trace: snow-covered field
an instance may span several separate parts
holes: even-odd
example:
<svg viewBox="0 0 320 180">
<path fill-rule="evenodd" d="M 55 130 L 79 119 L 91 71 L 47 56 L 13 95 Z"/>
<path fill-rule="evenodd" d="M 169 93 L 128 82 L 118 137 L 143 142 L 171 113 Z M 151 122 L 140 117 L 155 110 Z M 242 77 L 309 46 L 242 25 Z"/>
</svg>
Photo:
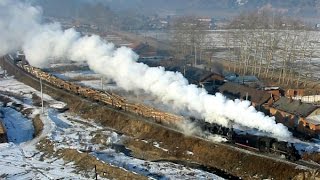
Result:
<svg viewBox="0 0 320 180">
<path fill-rule="evenodd" d="M 9 143 L 0 144 L 0 179 L 57 179 L 61 178 L 70 179 L 87 179 L 75 173 L 74 174 L 75 168 L 72 163 L 67 163 L 60 159 L 47 159 L 41 160 L 42 153 L 36 149 L 36 145 L 42 137 L 44 137 L 54 131 L 50 124 L 50 120 L 46 116 L 42 116 L 42 118 L 45 123 L 45 128 L 41 136 L 33 139 L 34 129 L 31 121 L 29 118 L 25 117 L 13 107 L 12 103 L 8 103 L 6 107 L 1 107 L 0 111 L 3 117 L 3 122 L 6 127 L 8 135 Z M 11 98 L 12 102 L 21 103 L 26 108 L 33 108 L 33 114 L 29 115 L 31 117 L 40 112 L 40 108 L 31 105 L 32 99 L 32 93 L 40 95 L 36 90 L 17 81 L 11 77 L 6 77 L 4 78 L 0 78 L 0 87 L 1 91 L 8 91 L 23 96 L 25 101 L 23 102 L 13 97 L 7 97 Z M 49 96 L 44 95 L 44 99 L 51 105 L 63 104 L 63 103 L 55 101 Z"/>
<path fill-rule="evenodd" d="M 320 31 L 309 31 L 308 34 L 308 41 L 315 43 L 312 47 L 312 56 L 315 57 L 308 60 L 304 60 L 303 64 L 299 64 L 299 59 L 296 60 L 296 66 L 295 70 L 301 72 L 305 76 L 313 77 L 317 80 L 320 80 L 320 49 Z M 234 40 L 233 41 L 232 35 L 236 32 L 240 32 L 240 30 L 210 30 L 212 31 L 207 31 L 207 35 L 203 43 L 203 46 L 209 48 L 226 48 L 228 43 L 232 48 Z M 172 41 L 174 32 L 170 31 L 159 31 L 161 32 L 153 31 L 140 32 L 140 36 L 141 35 L 154 38 L 163 41 Z M 213 52 L 212 57 L 213 61 L 229 60 L 233 61 L 237 60 L 232 53 L 230 54 L 227 50 L 222 52 Z M 304 31 L 278 31 L 284 33 L 281 37 L 285 37 L 287 32 L 295 35 L 302 35 L 299 37 L 305 38 Z M 274 56 L 276 62 L 273 62 L 275 67 L 279 67 L 282 66 L 282 62 L 281 58 Z M 243 34 L 254 34 L 254 31 L 247 30 Z M 230 38 L 227 44 L 226 37 Z M 301 45 L 297 45 L 298 49 Z M 262 63 L 267 64 L 267 61 Z M 267 30 L 264 32 L 268 32 Z M 305 39 L 302 40 L 305 41 Z"/>
<path fill-rule="evenodd" d="M 12 143 L 7 143 L 3 144 L 0 144 L 0 158 L 1 156 L 0 165 L 0 177 L 4 179 L 58 179 L 62 178 L 67 179 L 87 179 L 73 172 L 74 168 L 72 163 L 65 164 L 67 163 L 60 159 L 46 159 L 43 161 L 39 161 L 41 154 L 35 148 L 34 150 L 34 145 L 30 145 L 26 144 L 19 145 Z"/>
<path fill-rule="evenodd" d="M 13 96 L 4 95 L 14 102 L 23 106 L 22 110 L 30 107 L 32 111 L 29 117 L 25 117 L 15 108 L 14 103 L 7 103 L 5 107 L 1 107 L 1 111 L 3 115 L 4 123 L 8 129 L 9 143 L 0 144 L 0 179 L 88 179 L 81 174 L 78 174 L 75 165 L 71 162 L 66 162 L 56 157 L 48 158 L 43 158 L 43 153 L 35 147 L 42 138 L 49 138 L 54 144 L 55 150 L 66 148 L 76 149 L 80 152 L 90 150 L 90 155 L 95 156 L 100 160 L 113 166 L 119 167 L 127 171 L 137 173 L 155 179 L 222 179 L 214 174 L 204 171 L 169 162 L 151 162 L 135 158 L 131 156 L 128 149 L 123 148 L 122 141 L 126 138 L 131 138 L 119 134 L 112 130 L 101 126 L 90 121 L 82 119 L 76 115 L 67 112 L 63 113 L 56 111 L 53 107 L 65 105 L 61 102 L 56 101 L 46 94 L 44 98 L 48 105 L 45 109 L 45 113 L 40 116 L 44 126 L 44 130 L 40 136 L 33 138 L 34 130 L 30 118 L 41 112 L 41 108 L 33 105 L 32 100 L 32 94 L 40 95 L 41 93 L 32 88 L 17 81 L 12 77 L 0 78 L 0 88 L 2 92 L 5 91 L 13 93 L 20 97 L 24 97 L 22 102 L 20 98 Z M 165 151 L 161 146 L 161 142 L 153 142 L 154 146 Z M 98 142 L 93 140 L 98 136 L 102 137 Z M 93 178 L 94 173 L 88 175 Z M 186 153 L 193 155 L 191 151 Z"/>
</svg>

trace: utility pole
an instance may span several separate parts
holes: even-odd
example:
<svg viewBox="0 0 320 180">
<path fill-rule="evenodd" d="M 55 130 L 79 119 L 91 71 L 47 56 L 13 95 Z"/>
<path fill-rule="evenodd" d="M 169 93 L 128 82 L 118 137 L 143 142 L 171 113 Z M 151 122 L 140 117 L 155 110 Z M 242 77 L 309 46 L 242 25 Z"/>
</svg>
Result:
<svg viewBox="0 0 320 180">
<path fill-rule="evenodd" d="M 272 30 L 276 29 L 274 27 L 275 23 L 274 25 L 274 20 L 275 12 L 273 10 L 272 17 Z"/>
<path fill-rule="evenodd" d="M 42 80 L 40 77 L 40 81 L 41 95 L 41 101 L 42 111 L 42 115 L 44 113 L 44 109 L 43 96 L 43 89 Z"/>
<path fill-rule="evenodd" d="M 196 44 L 194 47 L 194 66 L 195 68 L 197 64 L 197 60 L 196 57 L 197 59 L 196 54 Z"/>
<path fill-rule="evenodd" d="M 98 180 L 98 176 L 97 169 L 96 165 L 94 166 L 95 174 L 95 180 Z"/>
</svg>

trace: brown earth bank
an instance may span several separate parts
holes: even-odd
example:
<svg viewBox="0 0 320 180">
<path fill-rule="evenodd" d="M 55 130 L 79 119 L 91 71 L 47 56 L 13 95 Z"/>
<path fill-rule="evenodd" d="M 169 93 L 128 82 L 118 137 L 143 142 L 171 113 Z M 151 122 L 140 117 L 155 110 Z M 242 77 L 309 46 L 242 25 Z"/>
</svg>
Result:
<svg viewBox="0 0 320 180">
<path fill-rule="evenodd" d="M 181 133 L 168 129 L 156 124 L 151 123 L 140 117 L 121 111 L 116 110 L 104 105 L 90 102 L 77 96 L 66 93 L 60 90 L 48 88 L 47 86 L 44 86 L 44 92 L 50 95 L 55 99 L 63 101 L 67 103 L 71 111 L 82 116 L 84 118 L 94 119 L 101 124 L 115 129 L 133 138 L 125 143 L 131 150 L 133 155 L 144 159 L 155 160 L 169 159 L 170 160 L 183 160 L 197 163 L 209 167 L 213 167 L 227 172 L 233 175 L 246 179 L 263 179 L 267 178 L 280 179 L 291 179 L 300 173 L 304 173 L 305 170 L 299 169 L 295 165 L 282 162 L 239 151 L 222 144 L 209 142 L 198 138 L 187 136 Z M 17 79 L 37 89 L 40 89 L 39 83 L 23 75 L 15 69 L 10 68 L 7 63 L 4 68 L 15 74 Z M 161 148 L 169 149 L 167 151 L 154 147 L 152 141 L 161 142 Z M 142 139 L 146 140 L 151 143 L 145 143 Z M 191 156 L 187 151 L 194 152 Z"/>
<path fill-rule="evenodd" d="M 310 160 L 319 164 L 320 164 L 320 153 L 307 153 L 303 154 L 302 158 L 305 160 Z"/>
<path fill-rule="evenodd" d="M 41 133 L 43 129 L 44 124 L 43 123 L 41 119 L 40 120 L 40 116 L 39 114 L 37 115 L 32 119 L 34 128 L 35 133 L 34 131 L 35 138 L 36 137 L 38 137 Z"/>
</svg>

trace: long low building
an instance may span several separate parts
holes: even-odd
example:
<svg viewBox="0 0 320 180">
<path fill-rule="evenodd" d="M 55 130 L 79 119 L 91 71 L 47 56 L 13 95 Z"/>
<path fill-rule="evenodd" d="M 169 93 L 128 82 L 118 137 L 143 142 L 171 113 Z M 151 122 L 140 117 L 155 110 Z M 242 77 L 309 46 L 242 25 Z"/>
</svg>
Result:
<svg viewBox="0 0 320 180">
<path fill-rule="evenodd" d="M 265 107 L 267 107 L 271 105 L 273 101 L 273 98 L 271 94 L 265 91 L 259 90 L 242 85 L 237 84 L 228 82 L 226 82 L 226 83 L 219 87 L 218 89 L 220 93 L 231 99 L 249 100 L 256 109 L 261 111 L 265 111 Z"/>
<path fill-rule="evenodd" d="M 310 131 L 314 133 L 319 133 L 320 131 L 320 108 L 312 104 L 304 103 L 299 100 L 294 100 L 291 98 L 281 97 L 278 101 L 274 102 L 272 106 L 270 108 L 270 114 L 274 116 L 275 116 L 277 121 L 284 124 L 290 128 L 294 129 L 302 133 L 305 133 Z"/>
</svg>

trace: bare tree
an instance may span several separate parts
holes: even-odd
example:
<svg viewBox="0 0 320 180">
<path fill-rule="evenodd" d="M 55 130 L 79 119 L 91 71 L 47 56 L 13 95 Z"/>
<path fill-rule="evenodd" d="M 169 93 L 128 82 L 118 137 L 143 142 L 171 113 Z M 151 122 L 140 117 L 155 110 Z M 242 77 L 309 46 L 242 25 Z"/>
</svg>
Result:
<svg viewBox="0 0 320 180">
<path fill-rule="evenodd" d="M 177 19 L 174 23 L 172 27 L 173 35 L 173 41 L 172 39 L 173 46 L 175 50 L 174 51 L 175 56 L 179 59 L 187 59 L 192 56 L 194 61 L 193 64 L 197 64 L 198 59 L 202 60 L 201 59 L 202 55 L 204 49 L 210 41 L 207 40 L 208 36 L 207 35 L 207 27 L 203 24 L 195 17 L 182 17 Z"/>
</svg>

